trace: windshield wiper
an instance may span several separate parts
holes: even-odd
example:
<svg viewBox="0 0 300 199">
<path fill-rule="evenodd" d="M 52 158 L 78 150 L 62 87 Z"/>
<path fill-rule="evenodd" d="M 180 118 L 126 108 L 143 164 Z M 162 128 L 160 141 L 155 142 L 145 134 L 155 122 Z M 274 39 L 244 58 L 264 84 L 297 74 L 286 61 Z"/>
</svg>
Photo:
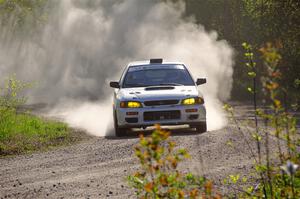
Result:
<svg viewBox="0 0 300 199">
<path fill-rule="evenodd" d="M 185 86 L 183 84 L 175 83 L 161 83 L 158 85 L 162 85 L 173 86 Z"/>
</svg>

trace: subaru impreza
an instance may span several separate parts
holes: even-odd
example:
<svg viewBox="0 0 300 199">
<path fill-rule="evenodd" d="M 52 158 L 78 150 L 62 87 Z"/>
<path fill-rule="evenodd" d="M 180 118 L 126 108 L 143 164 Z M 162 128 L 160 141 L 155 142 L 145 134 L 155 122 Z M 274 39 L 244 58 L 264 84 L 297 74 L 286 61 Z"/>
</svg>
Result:
<svg viewBox="0 0 300 199">
<path fill-rule="evenodd" d="M 206 78 L 199 78 L 195 81 L 184 63 L 176 62 L 167 62 L 161 59 L 151 59 L 149 60 L 129 63 L 125 69 L 119 81 L 114 81 L 110 82 L 110 86 L 114 88 L 113 107 L 114 126 L 116 136 L 121 136 L 126 134 L 127 130 L 134 128 L 144 128 L 158 124 L 163 126 L 176 125 L 189 125 L 190 128 L 194 128 L 197 132 L 201 133 L 207 131 L 206 116 L 206 110 L 202 93 L 199 90 L 198 85 L 206 83 Z"/>
</svg>

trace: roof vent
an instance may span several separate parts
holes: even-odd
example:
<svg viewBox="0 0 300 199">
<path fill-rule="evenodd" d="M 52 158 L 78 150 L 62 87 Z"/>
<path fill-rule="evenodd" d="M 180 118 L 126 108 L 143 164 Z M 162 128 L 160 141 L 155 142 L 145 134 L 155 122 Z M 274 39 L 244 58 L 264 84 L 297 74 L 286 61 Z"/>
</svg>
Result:
<svg viewBox="0 0 300 199">
<path fill-rule="evenodd" d="M 162 58 L 157 58 L 159 59 L 150 59 L 150 64 L 160 64 L 164 61 L 163 60 Z"/>
</svg>

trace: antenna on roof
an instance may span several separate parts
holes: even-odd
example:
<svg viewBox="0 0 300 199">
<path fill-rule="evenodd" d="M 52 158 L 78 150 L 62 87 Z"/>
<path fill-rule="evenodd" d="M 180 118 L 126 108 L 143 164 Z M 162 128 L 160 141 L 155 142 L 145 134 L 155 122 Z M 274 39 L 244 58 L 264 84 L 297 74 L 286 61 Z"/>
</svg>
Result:
<svg viewBox="0 0 300 199">
<path fill-rule="evenodd" d="M 163 59 L 161 58 L 157 58 L 155 59 L 150 59 L 150 64 L 159 64 L 163 62 Z"/>
</svg>

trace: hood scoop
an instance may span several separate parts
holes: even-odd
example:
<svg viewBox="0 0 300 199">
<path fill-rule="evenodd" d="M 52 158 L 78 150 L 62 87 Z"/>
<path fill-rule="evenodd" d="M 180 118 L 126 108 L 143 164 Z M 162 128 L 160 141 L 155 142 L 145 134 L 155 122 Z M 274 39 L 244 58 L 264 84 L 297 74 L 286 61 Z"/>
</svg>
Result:
<svg viewBox="0 0 300 199">
<path fill-rule="evenodd" d="M 152 86 L 150 87 L 146 87 L 145 89 L 146 91 L 157 90 L 171 90 L 175 88 L 172 86 Z"/>
</svg>

